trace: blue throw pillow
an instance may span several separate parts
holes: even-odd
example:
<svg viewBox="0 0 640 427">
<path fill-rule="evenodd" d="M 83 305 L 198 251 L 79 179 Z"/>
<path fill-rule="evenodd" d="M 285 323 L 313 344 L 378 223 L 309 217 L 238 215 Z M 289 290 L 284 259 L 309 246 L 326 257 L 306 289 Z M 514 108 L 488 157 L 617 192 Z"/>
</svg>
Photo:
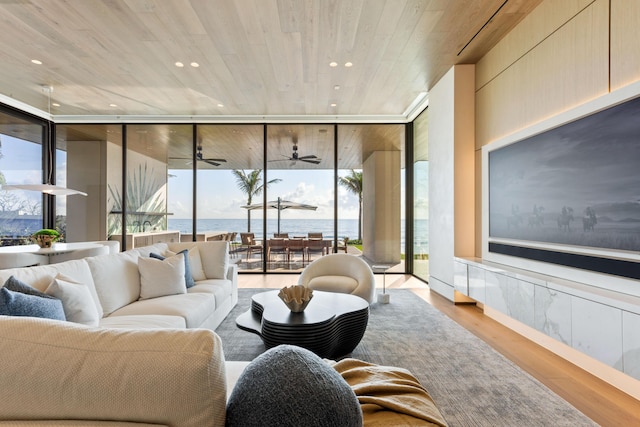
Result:
<svg viewBox="0 0 640 427">
<path fill-rule="evenodd" d="M 176 254 L 183 254 L 184 261 L 185 265 L 185 276 L 186 288 L 189 288 L 195 286 L 195 282 L 192 275 L 191 270 L 189 258 L 188 249 L 186 249 L 181 251 Z M 165 260 L 163 259 L 167 258 L 154 252 L 150 253 L 150 257 L 155 258 L 161 260 Z"/>
<path fill-rule="evenodd" d="M 0 290 L 0 315 L 38 317 L 65 321 L 66 319 L 62 303 L 59 299 L 46 295 L 23 283 L 11 276 Z M 13 290 L 8 288 L 21 289 L 25 291 Z"/>
<path fill-rule="evenodd" d="M 43 298 L 58 299 L 52 296 L 42 292 L 36 289 L 16 278 L 12 274 L 7 280 L 4 285 L 4 287 L 12 291 L 30 295 L 38 296 Z"/>
<path fill-rule="evenodd" d="M 226 427 L 279 427 L 296 426 L 315 427 L 338 426 L 343 427 L 362 426 L 363 420 L 360 405 L 355 394 L 349 385 L 336 370 L 318 356 L 306 349 L 289 345 L 281 345 L 271 349 L 259 356 L 246 367 L 235 385 L 227 404 Z"/>
</svg>

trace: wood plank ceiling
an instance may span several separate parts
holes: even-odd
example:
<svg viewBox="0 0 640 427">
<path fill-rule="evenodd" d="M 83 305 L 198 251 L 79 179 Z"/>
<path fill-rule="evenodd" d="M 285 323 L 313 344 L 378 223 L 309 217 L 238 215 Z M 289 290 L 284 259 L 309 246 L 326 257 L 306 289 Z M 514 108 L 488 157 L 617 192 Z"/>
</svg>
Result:
<svg viewBox="0 0 640 427">
<path fill-rule="evenodd" d="M 428 91 L 454 63 L 474 63 L 541 1 L 535 0 L 224 0 L 0 0 L 0 20 L 3 34 L 0 43 L 0 94 L 46 112 L 50 109 L 42 85 L 53 86 L 51 113 L 55 116 L 107 116 L 113 118 L 131 116 L 354 116 L 401 116 L 420 92 Z M 39 59 L 41 66 L 30 61 Z"/>
<path fill-rule="evenodd" d="M 59 123 L 316 123 L 306 129 L 293 125 L 270 127 L 268 144 L 287 139 L 286 147 L 278 147 L 278 157 L 290 155 L 294 133 L 299 140 L 300 155 L 311 152 L 333 159 L 321 146 L 327 137 L 333 138 L 333 123 L 405 123 L 415 98 L 427 91 L 455 64 L 476 62 L 542 0 L 108 0 L 0 0 L 0 20 L 3 35 L 0 42 L 0 102 L 23 108 Z M 237 126 L 201 127 L 199 139 L 218 141 L 216 157 L 228 158 L 230 167 L 234 156 L 243 156 L 241 168 L 247 168 L 247 153 L 262 141 L 262 128 L 246 127 L 240 136 Z M 349 137 L 355 152 L 339 154 L 356 162 L 364 156 L 362 138 L 381 138 L 381 133 L 394 133 L 393 139 L 398 140 L 397 130 L 341 126 L 340 139 Z M 67 127 L 60 135 L 75 139 L 108 139 L 107 129 L 118 134 L 118 127 L 103 125 L 90 128 Z M 187 144 L 178 152 L 168 143 L 159 158 L 190 157 L 191 127 L 154 136 L 154 141 L 178 140 L 175 131 L 185 132 Z M 131 147 L 144 146 L 152 136 L 128 131 Z M 11 127 L 0 123 L 0 132 L 10 132 Z M 317 123 L 326 123 L 324 134 Z M 257 156 L 251 162 L 262 163 Z"/>
</svg>

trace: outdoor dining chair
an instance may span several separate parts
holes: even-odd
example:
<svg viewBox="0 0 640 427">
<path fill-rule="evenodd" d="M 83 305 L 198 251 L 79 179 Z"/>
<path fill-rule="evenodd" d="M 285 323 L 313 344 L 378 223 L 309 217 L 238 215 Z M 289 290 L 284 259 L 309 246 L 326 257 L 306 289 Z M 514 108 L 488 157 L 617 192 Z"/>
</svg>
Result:
<svg viewBox="0 0 640 427">
<path fill-rule="evenodd" d="M 304 239 L 300 238 L 292 238 L 287 241 L 289 254 L 290 263 L 295 253 L 300 253 L 302 260 L 302 265 L 304 268 L 305 264 L 306 244 Z"/>
<path fill-rule="evenodd" d="M 247 261 L 248 263 L 251 256 L 254 251 L 258 251 L 260 255 L 262 261 L 263 248 L 261 244 L 256 244 L 255 237 L 254 233 L 240 233 L 241 239 L 241 247 L 246 249 L 247 255 Z"/>
<path fill-rule="evenodd" d="M 267 242 L 267 259 L 269 263 L 272 263 L 272 255 L 276 255 L 280 254 L 283 255 L 283 260 L 287 262 L 287 268 L 290 260 L 289 255 L 288 241 L 284 239 L 279 239 L 269 239 Z"/>
</svg>

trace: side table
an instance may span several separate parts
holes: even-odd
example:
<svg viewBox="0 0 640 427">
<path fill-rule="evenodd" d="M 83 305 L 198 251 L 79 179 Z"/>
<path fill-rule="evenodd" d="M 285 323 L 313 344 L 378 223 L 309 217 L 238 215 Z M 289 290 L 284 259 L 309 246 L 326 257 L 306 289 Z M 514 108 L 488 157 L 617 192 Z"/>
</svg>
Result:
<svg viewBox="0 0 640 427">
<path fill-rule="evenodd" d="M 383 293 L 377 295 L 377 302 L 383 304 L 388 304 L 390 301 L 390 295 L 386 293 L 386 271 L 392 266 L 386 265 L 371 265 L 372 269 L 377 270 L 382 270 L 383 274 Z"/>
</svg>

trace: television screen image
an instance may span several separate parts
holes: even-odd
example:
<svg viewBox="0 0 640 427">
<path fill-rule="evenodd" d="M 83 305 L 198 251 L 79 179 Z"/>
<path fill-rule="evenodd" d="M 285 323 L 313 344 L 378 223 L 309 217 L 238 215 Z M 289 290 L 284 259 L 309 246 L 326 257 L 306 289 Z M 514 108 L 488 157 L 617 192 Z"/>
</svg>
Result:
<svg viewBox="0 0 640 427">
<path fill-rule="evenodd" d="M 537 242 L 564 245 L 569 247 L 602 249 L 614 254 L 636 253 L 640 251 L 640 97 L 528 138 L 488 152 L 489 202 L 489 241 L 515 242 Z"/>
</svg>

